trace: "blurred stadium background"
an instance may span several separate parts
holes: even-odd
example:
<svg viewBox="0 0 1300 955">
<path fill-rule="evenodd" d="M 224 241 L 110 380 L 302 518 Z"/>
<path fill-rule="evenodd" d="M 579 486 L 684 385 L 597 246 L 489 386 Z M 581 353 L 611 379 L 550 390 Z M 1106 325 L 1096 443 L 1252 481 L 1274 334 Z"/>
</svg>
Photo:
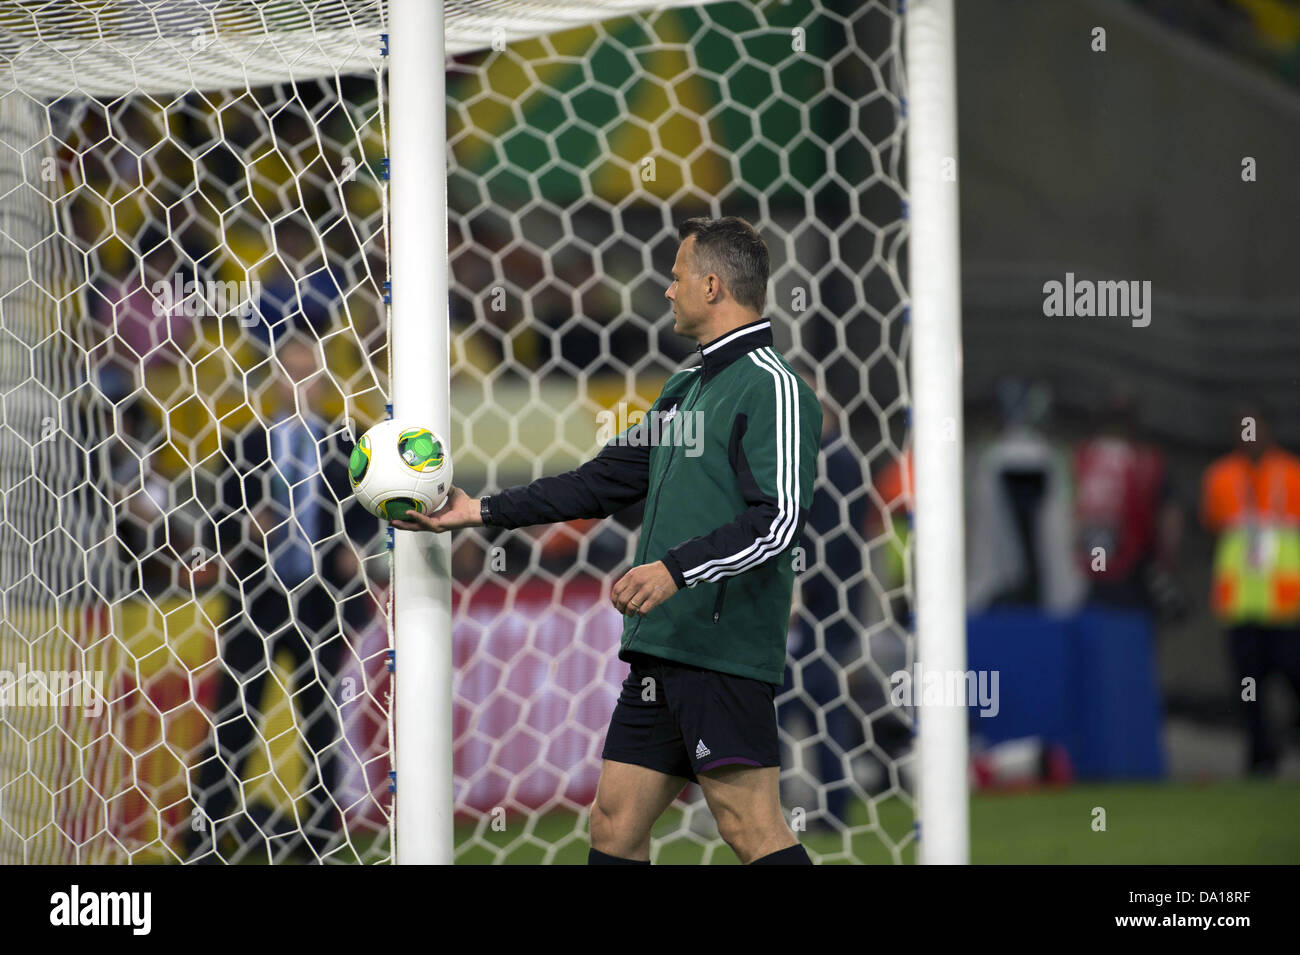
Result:
<svg viewBox="0 0 1300 955">
<path fill-rule="evenodd" d="M 1228 640 L 1208 608 L 1215 536 L 1199 525 L 1204 470 L 1233 447 L 1243 402 L 1265 402 L 1281 446 L 1300 451 L 1300 294 L 1294 209 L 1300 208 L 1300 12 L 1294 2 L 963 1 L 956 5 L 972 665 L 1002 671 L 1000 717 L 973 719 L 972 862 L 1300 862 L 1300 698 L 1278 676 L 1260 689 L 1281 755 L 1253 774 Z M 218 758 L 248 786 L 262 832 L 294 832 L 332 861 L 388 860 L 387 553 L 383 531 L 335 502 L 352 543 L 330 549 L 329 595 L 339 608 L 335 663 L 321 675 L 288 652 L 275 653 L 248 750 L 225 753 L 213 727 L 222 696 L 218 635 L 240 625 L 239 563 L 221 529 L 240 516 L 225 492 L 231 474 L 249 471 L 239 440 L 282 412 L 285 340 L 312 344 L 326 369 L 311 392 L 327 463 L 345 460 L 347 435 L 382 417 L 387 398 L 386 119 L 379 46 L 352 53 L 350 76 L 169 95 L 31 95 L 21 68 L 37 4 L 0 4 L 4 72 L 3 266 L 6 607 L 0 670 L 72 660 L 110 673 L 109 708 L 98 721 L 0 713 L 0 859 L 7 861 L 182 861 L 190 856 L 202 763 Z M 814 559 L 791 635 L 791 681 L 781 698 L 787 804 L 808 810 L 807 844 L 824 862 L 914 860 L 911 714 L 888 704 L 888 674 L 912 663 L 908 563 L 906 233 L 898 11 L 892 3 L 725 3 L 623 16 L 527 40 L 498 36 L 473 19 L 474 3 L 447 4 L 453 434 L 456 483 L 474 495 L 572 467 L 594 452 L 598 413 L 646 407 L 692 349 L 665 325 L 662 295 L 682 217 L 737 213 L 760 225 L 773 251 L 776 342 L 816 383 L 828 408 L 827 524 L 805 536 Z M 529 532 L 455 537 L 457 861 L 581 862 L 602 733 L 622 674 L 608 584 L 630 555 L 638 514 Z M 1119 426 L 1159 462 L 1164 492 L 1143 497 L 1145 536 L 1124 610 L 1089 599 L 1077 489 L 1080 447 Z M 979 496 L 1008 446 L 1037 468 L 1037 570 L 986 580 L 991 498 Z M 1044 316 L 1043 283 L 1065 276 L 1152 282 L 1152 323 Z M 179 275 L 257 285 L 253 323 L 155 312 L 154 283 Z M 340 744 L 325 787 L 338 816 L 301 799 L 314 777 L 290 699 L 313 683 L 330 692 Z M 690 789 L 656 830 L 656 861 L 734 862 Z M 302 839 L 265 839 L 244 825 L 225 854 L 233 862 L 302 857 Z M 49 410 L 84 455 L 31 449 Z M 48 282 L 31 264 L 38 254 L 56 262 Z M 1091 829 L 1094 806 L 1108 808 L 1107 832 Z M 46 154 L 56 159 L 56 182 L 39 176 Z M 48 584 L 65 571 L 81 578 L 65 590 Z M 1243 158 L 1257 160 L 1257 179 L 1242 181 Z M 46 210 L 22 183 L 55 198 Z"/>
</svg>

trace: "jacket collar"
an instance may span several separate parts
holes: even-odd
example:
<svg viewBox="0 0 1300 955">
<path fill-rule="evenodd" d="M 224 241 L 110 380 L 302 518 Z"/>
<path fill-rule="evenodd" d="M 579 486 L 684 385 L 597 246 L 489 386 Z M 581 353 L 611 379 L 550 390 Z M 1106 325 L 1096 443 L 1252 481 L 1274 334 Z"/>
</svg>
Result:
<svg viewBox="0 0 1300 955">
<path fill-rule="evenodd" d="M 697 345 L 697 350 L 701 356 L 700 366 L 703 370 L 703 382 L 713 377 L 735 360 L 758 348 L 773 345 L 773 339 L 770 320 L 760 319 L 733 329 L 708 343 Z"/>
</svg>

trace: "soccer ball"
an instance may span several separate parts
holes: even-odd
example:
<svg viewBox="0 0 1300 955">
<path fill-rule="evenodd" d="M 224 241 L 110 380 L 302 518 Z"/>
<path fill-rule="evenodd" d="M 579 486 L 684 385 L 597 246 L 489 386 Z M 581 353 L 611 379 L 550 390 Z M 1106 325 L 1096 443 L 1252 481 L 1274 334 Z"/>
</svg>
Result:
<svg viewBox="0 0 1300 955">
<path fill-rule="evenodd" d="M 351 452 L 349 463 L 349 479 L 356 498 L 367 511 L 384 520 L 406 520 L 409 510 L 430 515 L 442 506 L 452 487 L 452 461 L 445 442 L 432 430 L 408 421 L 385 420 L 372 427 L 361 436 Z"/>
</svg>

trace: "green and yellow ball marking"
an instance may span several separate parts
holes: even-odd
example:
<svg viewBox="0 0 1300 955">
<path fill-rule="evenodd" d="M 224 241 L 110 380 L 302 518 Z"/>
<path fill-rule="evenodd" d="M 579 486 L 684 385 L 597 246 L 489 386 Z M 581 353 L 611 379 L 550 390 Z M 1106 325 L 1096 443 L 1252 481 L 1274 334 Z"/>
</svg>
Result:
<svg viewBox="0 0 1300 955">
<path fill-rule="evenodd" d="M 390 521 L 395 520 L 407 520 L 409 512 L 423 513 L 423 508 L 420 502 L 407 498 L 392 498 L 384 501 L 378 506 L 383 518 Z"/>
<path fill-rule="evenodd" d="M 429 472 L 441 467 L 444 460 L 444 453 L 440 443 L 428 429 L 417 428 L 404 431 L 399 435 L 397 443 L 399 454 L 406 465 L 419 472 Z"/>
<path fill-rule="evenodd" d="M 371 451 L 368 435 L 363 435 L 353 449 L 349 459 L 349 477 L 352 487 L 355 489 L 363 479 L 369 467 L 371 458 Z"/>
</svg>

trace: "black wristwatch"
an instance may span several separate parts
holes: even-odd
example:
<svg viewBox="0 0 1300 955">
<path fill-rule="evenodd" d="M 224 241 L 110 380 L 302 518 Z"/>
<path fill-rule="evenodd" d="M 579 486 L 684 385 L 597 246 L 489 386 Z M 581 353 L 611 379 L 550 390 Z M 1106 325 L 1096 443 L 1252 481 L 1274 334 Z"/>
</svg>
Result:
<svg viewBox="0 0 1300 955">
<path fill-rule="evenodd" d="M 480 499 L 480 515 L 481 523 L 485 526 L 491 526 L 491 512 L 489 504 L 489 497 L 485 496 Z"/>
</svg>

